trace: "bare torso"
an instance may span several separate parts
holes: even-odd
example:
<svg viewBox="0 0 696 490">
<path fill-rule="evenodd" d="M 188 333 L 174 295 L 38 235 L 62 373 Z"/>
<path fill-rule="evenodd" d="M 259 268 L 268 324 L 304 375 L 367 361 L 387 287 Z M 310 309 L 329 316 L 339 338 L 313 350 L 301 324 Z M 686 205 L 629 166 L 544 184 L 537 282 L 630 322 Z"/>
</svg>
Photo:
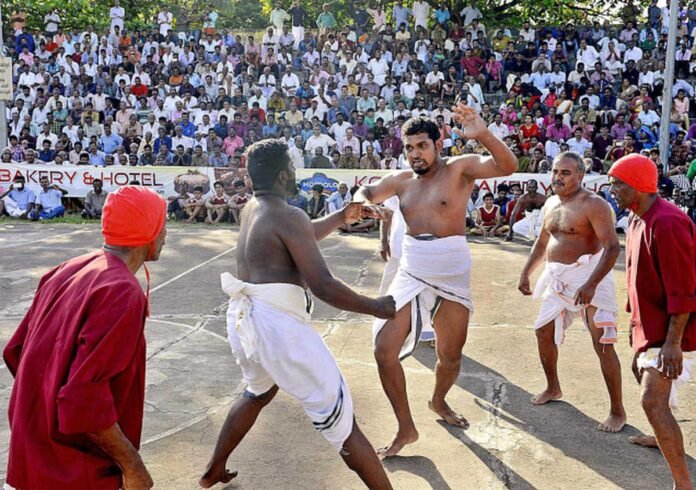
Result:
<svg viewBox="0 0 696 490">
<path fill-rule="evenodd" d="M 520 204 L 521 208 L 525 211 L 530 212 L 534 210 L 541 209 L 544 205 L 547 199 L 545 195 L 535 192 L 533 193 L 527 193 L 520 198 Z"/>
<path fill-rule="evenodd" d="M 593 200 L 601 200 L 601 198 L 584 189 L 580 189 L 576 195 L 563 203 L 558 196 L 553 196 L 548 199 L 545 206 L 543 228 L 551 235 L 546 249 L 546 256 L 548 261 L 569 264 L 574 262 L 583 255 L 597 253 L 602 247 L 600 242 L 590 222 L 589 215 Z"/>
<path fill-rule="evenodd" d="M 288 283 L 307 287 L 286 246 L 277 231 L 284 227 L 293 226 L 293 222 L 297 222 L 298 218 L 296 211 L 303 212 L 290 206 L 276 198 L 269 197 L 261 199 L 253 198 L 247 204 L 242 215 L 237 251 L 237 277 L 243 281 L 257 284 L 268 283 Z"/>
<path fill-rule="evenodd" d="M 467 206 L 475 181 L 466 179 L 457 169 L 450 165 L 442 164 L 434 174 L 425 178 L 419 178 L 413 171 L 406 171 L 402 172 L 397 188 L 401 211 L 407 226 L 407 234 L 414 236 L 421 234 L 432 234 L 438 237 L 445 237 L 457 235 L 466 235 L 466 220 Z"/>
</svg>

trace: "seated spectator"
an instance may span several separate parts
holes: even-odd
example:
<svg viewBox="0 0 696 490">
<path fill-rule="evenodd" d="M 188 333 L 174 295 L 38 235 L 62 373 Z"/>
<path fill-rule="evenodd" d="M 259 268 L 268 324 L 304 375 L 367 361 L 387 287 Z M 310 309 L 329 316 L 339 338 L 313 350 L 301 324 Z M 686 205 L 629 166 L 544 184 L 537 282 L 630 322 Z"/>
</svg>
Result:
<svg viewBox="0 0 696 490">
<path fill-rule="evenodd" d="M 316 219 L 323 216 L 327 211 L 327 200 L 325 194 L 323 193 L 324 189 L 320 184 L 317 184 L 312 187 L 312 195 L 307 204 L 307 213 L 311 219 Z"/>
<path fill-rule="evenodd" d="M 103 181 L 97 178 L 93 180 L 93 189 L 88 192 L 84 200 L 84 208 L 81 213 L 81 216 L 86 219 L 101 219 L 102 211 L 108 192 L 103 190 Z"/>
<path fill-rule="evenodd" d="M 3 193 L 0 197 L 0 201 L 2 201 L 4 210 L 11 218 L 24 219 L 30 219 L 34 210 L 36 197 L 33 191 L 26 187 L 25 177 L 19 173 L 14 179 L 8 190 Z"/>
<path fill-rule="evenodd" d="M 507 233 L 509 227 L 503 223 L 500 207 L 494 204 L 494 195 L 489 192 L 483 198 L 484 204 L 477 209 L 475 220 L 475 225 L 470 231 L 471 235 L 480 236 L 484 238 L 495 236 L 500 236 Z"/>
<path fill-rule="evenodd" d="M 56 185 L 50 185 L 48 177 L 44 176 L 39 179 L 42 190 L 36 197 L 36 205 L 29 214 L 30 219 L 35 220 L 47 220 L 64 216 L 65 210 L 62 201 L 63 196 L 67 195 L 68 191 Z"/>
<path fill-rule="evenodd" d="M 243 209 L 252 197 L 247 191 L 245 181 L 239 180 L 234 183 L 235 194 L 230 198 L 228 206 L 230 210 L 231 216 L 236 224 L 241 224 L 240 217 Z"/>
<path fill-rule="evenodd" d="M 189 224 L 197 221 L 200 222 L 204 220 L 205 199 L 203 197 L 203 187 L 197 185 L 193 190 L 193 195 L 189 196 L 184 202 L 183 206 L 184 216 Z"/>
<path fill-rule="evenodd" d="M 224 192 L 224 186 L 222 182 L 216 181 L 214 184 L 214 194 L 210 196 L 206 199 L 205 204 L 207 215 L 205 222 L 209 224 L 220 223 L 226 217 L 229 204 L 229 198 Z"/>
</svg>

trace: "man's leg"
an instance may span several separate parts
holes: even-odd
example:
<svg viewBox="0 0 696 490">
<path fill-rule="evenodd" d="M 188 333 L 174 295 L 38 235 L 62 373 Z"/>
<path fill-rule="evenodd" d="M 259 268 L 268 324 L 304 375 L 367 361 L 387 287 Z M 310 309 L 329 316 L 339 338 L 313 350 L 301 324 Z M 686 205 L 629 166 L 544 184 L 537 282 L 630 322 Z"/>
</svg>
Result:
<svg viewBox="0 0 696 490">
<path fill-rule="evenodd" d="M 654 431 L 660 449 L 668 464 L 673 477 L 675 490 L 692 490 L 693 488 L 687 465 L 682 434 L 669 406 L 669 398 L 672 385 L 672 381 L 665 378 L 663 374 L 655 369 L 650 368 L 643 371 L 641 387 L 641 404 Z"/>
<path fill-rule="evenodd" d="M 601 328 L 595 327 L 593 319 L 597 309 L 590 305 L 583 314 L 585 323 L 591 334 L 594 349 L 599 359 L 602 372 L 610 397 L 610 413 L 607 419 L 598 426 L 598 430 L 608 432 L 618 432 L 624 427 L 626 420 L 626 415 L 622 401 L 622 391 L 621 368 L 619 359 L 612 344 L 601 344 L 599 341 L 605 331 Z"/>
<path fill-rule="evenodd" d="M 562 397 L 562 393 L 557 373 L 558 351 L 554 338 L 555 326 L 553 321 L 536 330 L 536 334 L 540 358 L 547 382 L 547 386 L 546 390 L 539 394 L 532 397 L 531 402 L 536 405 L 541 405 L 553 400 L 557 400 Z"/>
<path fill-rule="evenodd" d="M 429 408 L 440 416 L 450 425 L 465 428 L 469 425 L 466 419 L 452 410 L 446 402 L 445 397 L 455 382 L 460 372 L 462 350 L 467 338 L 469 318 L 469 310 L 461 304 L 443 299 L 433 321 L 433 325 L 436 336 L 436 344 L 437 362 L 435 370 L 436 381 L 433 396 L 429 404 Z"/>
<path fill-rule="evenodd" d="M 385 447 L 378 450 L 378 454 L 383 457 L 395 456 L 405 445 L 418 441 L 418 434 L 410 410 L 407 396 L 405 375 L 398 356 L 411 327 L 411 307 L 410 303 L 398 311 L 394 319 L 388 320 L 378 335 L 375 344 L 375 356 L 383 389 L 388 397 L 398 421 L 398 431 L 392 442 Z"/>
<path fill-rule="evenodd" d="M 380 489 L 391 489 L 392 487 L 382 465 L 379 460 L 375 451 L 354 420 L 352 432 L 344 444 L 343 448 L 342 457 L 347 466 L 357 474 L 369 489 L 375 490 Z"/>
<path fill-rule="evenodd" d="M 217 443 L 213 454 L 204 474 L 198 482 L 204 488 L 209 488 L 218 483 L 227 483 L 235 477 L 238 472 L 229 472 L 225 466 L 230 455 L 242 440 L 254 424 L 260 412 L 274 398 L 279 388 L 275 386 L 264 394 L 254 398 L 242 397 L 230 410 L 219 434 Z"/>
</svg>

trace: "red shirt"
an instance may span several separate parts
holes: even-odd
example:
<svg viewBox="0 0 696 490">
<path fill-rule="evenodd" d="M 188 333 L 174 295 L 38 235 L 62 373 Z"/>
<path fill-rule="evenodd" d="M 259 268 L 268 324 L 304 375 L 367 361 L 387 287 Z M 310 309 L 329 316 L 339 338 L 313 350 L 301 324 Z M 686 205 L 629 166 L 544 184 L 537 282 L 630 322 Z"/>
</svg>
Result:
<svg viewBox="0 0 696 490">
<path fill-rule="evenodd" d="M 100 250 L 65 262 L 42 277 L 31 307 L 4 350 L 4 360 L 15 380 L 8 409 L 11 431 L 7 483 L 22 490 L 45 489 L 118 489 L 121 485 L 121 471 L 110 458 L 94 450 L 85 434 L 106 429 L 117 423 L 128 440 L 138 449 L 140 442 L 144 401 L 146 346 L 144 334 L 147 300 L 136 278 L 120 258 Z"/>
<path fill-rule="evenodd" d="M 670 315 L 686 313 L 692 313 L 685 328 L 681 346 L 684 351 L 696 351 L 696 304 L 696 227 L 686 214 L 672 204 L 658 197 L 651 208 L 641 218 L 634 214 L 626 235 L 626 273 L 628 284 L 628 310 L 631 314 L 633 347 L 636 352 L 642 352 L 651 347 L 661 347 L 666 337 Z"/>
</svg>

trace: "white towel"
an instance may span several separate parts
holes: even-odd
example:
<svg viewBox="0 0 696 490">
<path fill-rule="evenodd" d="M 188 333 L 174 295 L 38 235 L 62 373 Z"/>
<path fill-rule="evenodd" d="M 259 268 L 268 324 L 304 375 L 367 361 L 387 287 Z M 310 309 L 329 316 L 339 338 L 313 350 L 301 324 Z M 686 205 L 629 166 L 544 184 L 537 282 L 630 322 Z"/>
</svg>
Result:
<svg viewBox="0 0 696 490">
<path fill-rule="evenodd" d="M 222 273 L 221 278 L 223 289 L 230 297 L 227 318 L 228 339 L 247 386 L 244 396 L 255 398 L 263 395 L 276 385 L 301 403 L 314 426 L 338 451 L 342 450 L 344 442 L 351 434 L 353 426 L 353 405 L 350 393 L 338 365 L 321 337 L 309 324 L 311 302 L 304 289 L 296 285 L 280 283 L 266 284 L 252 284 L 241 281 L 228 273 Z"/>
<path fill-rule="evenodd" d="M 472 259 L 465 236 L 454 236 L 443 238 L 433 238 L 419 239 L 406 234 L 404 241 L 399 269 L 386 294 L 394 296 L 397 311 L 411 302 L 411 328 L 400 353 L 401 360 L 413 353 L 418 339 L 433 338 L 432 319 L 439 305 L 439 298 L 461 303 L 473 313 L 473 306 L 471 301 L 470 278 Z M 373 339 L 376 340 L 379 333 L 388 320 L 378 319 L 373 323 Z"/>
<path fill-rule="evenodd" d="M 541 308 L 535 324 L 536 329 L 540 328 L 552 321 L 556 322 L 554 336 L 556 345 L 562 345 L 565 335 L 565 331 L 572 323 L 576 315 L 586 309 L 585 305 L 574 305 L 574 298 L 577 291 L 587 280 L 595 269 L 603 253 L 600 249 L 599 253 L 583 255 L 575 262 L 571 264 L 565 264 L 554 262 L 547 262 L 545 268 L 536 285 L 533 297 L 537 299 L 542 298 Z M 617 334 L 616 323 L 617 307 L 613 272 L 609 272 L 597 286 L 595 294 L 590 304 L 598 309 L 593 319 L 596 327 L 604 329 L 604 333 L 599 342 L 609 344 L 616 343 Z"/>
<path fill-rule="evenodd" d="M 678 392 L 679 388 L 690 380 L 693 367 L 696 360 L 696 353 L 692 352 L 683 352 L 683 367 L 681 375 L 677 379 L 673 381 L 670 393 L 669 404 L 673 411 L 677 411 L 679 407 L 678 398 Z M 651 368 L 657 369 L 662 372 L 663 368 L 658 369 L 659 361 L 660 347 L 646 349 L 647 351 L 640 353 L 637 360 L 637 365 L 640 370 Z"/>
</svg>

